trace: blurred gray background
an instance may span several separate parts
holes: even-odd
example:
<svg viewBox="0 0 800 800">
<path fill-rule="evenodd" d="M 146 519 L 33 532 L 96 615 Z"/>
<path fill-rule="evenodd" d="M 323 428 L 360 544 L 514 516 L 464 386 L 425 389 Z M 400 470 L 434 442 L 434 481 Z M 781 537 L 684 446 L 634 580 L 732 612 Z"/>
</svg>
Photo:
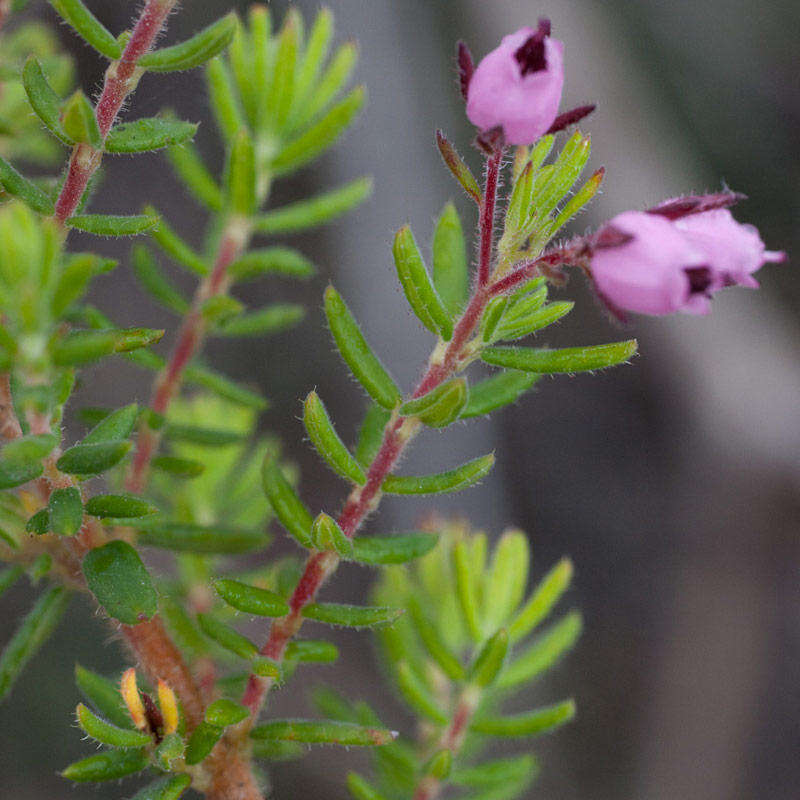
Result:
<svg viewBox="0 0 800 800">
<path fill-rule="evenodd" d="M 800 361 L 798 350 L 800 279 L 792 261 L 761 272 L 762 291 L 723 292 L 709 318 L 635 319 L 631 332 L 639 338 L 641 354 L 631 365 L 602 375 L 544 380 L 535 394 L 495 418 L 424 437 L 407 461 L 409 471 L 433 469 L 497 447 L 498 467 L 482 487 L 446 501 L 386 501 L 376 527 L 401 529 L 430 508 L 463 514 L 495 535 L 512 523 L 530 532 L 538 576 L 564 553 L 576 561 L 576 586 L 568 601 L 584 610 L 587 628 L 578 649 L 551 678 L 535 686 L 521 702 L 532 705 L 575 693 L 580 709 L 576 723 L 534 748 L 543 755 L 543 775 L 528 796 L 578 799 L 791 800 L 800 784 L 800 593 L 798 586 L 800 511 Z M 751 197 L 736 213 L 759 226 L 769 247 L 800 253 L 798 127 L 800 123 L 800 7 L 796 2 L 619 0 L 534 3 L 521 0 L 332 0 L 340 39 L 356 38 L 362 51 L 357 77 L 370 87 L 369 107 L 344 142 L 289 186 L 277 186 L 273 203 L 368 172 L 375 176 L 376 195 L 358 211 L 321 231 L 294 241 L 318 263 L 321 275 L 305 287 L 265 280 L 247 299 L 256 307 L 268 298 L 300 298 L 311 311 L 298 332 L 252 343 L 210 344 L 212 362 L 260 387 L 274 401 L 262 424 L 281 435 L 320 504 L 335 511 L 344 491 L 308 450 L 299 419 L 299 399 L 316 385 L 343 432 L 353 435 L 363 403 L 322 329 L 321 291 L 329 278 L 342 291 L 397 378 L 406 386 L 418 375 L 431 343 L 407 310 L 393 273 L 388 246 L 394 229 L 409 220 L 423 242 L 443 202 L 454 196 L 472 226 L 472 213 L 439 163 L 432 132 L 442 126 L 465 153 L 471 133 L 457 94 L 452 67 L 454 42 L 463 37 L 480 57 L 504 35 L 546 13 L 568 53 L 565 107 L 591 101 L 599 107 L 586 126 L 593 134 L 593 166 L 607 166 L 605 190 L 576 230 L 680 192 L 718 189 L 723 181 Z M 54 641 L 35 661 L 0 712 L 0 797 L 13 799 L 130 797 L 133 787 L 67 788 L 56 770 L 91 749 L 69 722 L 77 697 L 71 675 L 75 659 L 100 670 L 124 663 L 105 626 L 77 601 Z M 97 210 L 128 212 L 152 199 L 187 238 L 199 242 L 203 221 L 157 156 L 108 159 L 105 184 L 93 203 Z M 175 76 L 145 76 L 130 113 L 139 117 L 171 105 L 185 118 L 203 120 L 198 143 L 214 160 L 220 156 L 199 72 Z M 309 683 L 325 679 L 375 703 L 402 728 L 410 720 L 384 690 L 367 635 L 350 635 L 339 666 L 303 673 Z M 278 766 L 272 774 L 276 797 L 346 797 L 340 777 L 364 758 L 351 750 Z M 124 259 L 121 268 L 97 285 L 95 300 L 121 323 L 174 327 L 176 322 L 152 306 L 135 286 L 126 265 L 127 247 L 103 241 L 99 247 Z M 567 289 L 579 308 L 546 339 L 552 343 L 593 343 L 620 336 L 577 278 Z M 147 377 L 120 364 L 117 371 L 95 372 L 79 396 L 87 404 L 120 403 L 149 396 Z M 187 1 L 170 24 L 169 41 L 187 34 L 230 8 L 230 1 Z M 79 59 L 82 86 L 95 90 L 103 77 L 99 61 L 63 27 L 63 40 Z M 88 4 L 112 30 L 122 30 L 139 2 L 96 0 Z M 326 597 L 362 597 L 370 576 L 344 568 Z M 6 637 L 31 597 L 19 590 L 4 600 L 0 636 Z M 278 694 L 272 707 L 279 713 L 305 713 L 304 700 Z M 58 25 L 47 4 L 34 2 L 31 13 Z"/>
</svg>

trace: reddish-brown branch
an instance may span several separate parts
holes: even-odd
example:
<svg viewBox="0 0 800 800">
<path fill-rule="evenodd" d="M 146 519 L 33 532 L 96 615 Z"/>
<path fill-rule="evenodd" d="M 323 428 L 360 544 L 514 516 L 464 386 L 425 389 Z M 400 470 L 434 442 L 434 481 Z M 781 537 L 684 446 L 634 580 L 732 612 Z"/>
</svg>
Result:
<svg viewBox="0 0 800 800">
<path fill-rule="evenodd" d="M 22 429 L 18 418 L 14 408 L 10 385 L 10 377 L 8 373 L 5 373 L 0 376 L 0 436 L 7 440 L 19 438 L 22 436 Z"/>
<path fill-rule="evenodd" d="M 150 50 L 163 27 L 167 16 L 178 0 L 148 0 L 138 19 L 119 61 L 112 62 L 106 73 L 104 85 L 96 107 L 95 114 L 103 142 L 128 96 L 135 90 L 142 72 L 136 67 L 138 59 Z M 55 219 L 63 223 L 73 215 L 83 197 L 89 182 L 102 161 L 102 151 L 82 142 L 74 147 L 63 186 L 55 205 Z"/>
<path fill-rule="evenodd" d="M 478 698 L 473 689 L 468 688 L 464 691 L 457 704 L 448 728 L 443 732 L 436 750 L 448 750 L 455 756 L 460 750 L 469 727 L 470 721 L 477 705 Z M 435 800 L 443 789 L 441 780 L 432 776 L 426 776 L 419 783 L 414 793 L 413 800 Z"/>
<path fill-rule="evenodd" d="M 478 285 L 483 288 L 489 280 L 493 248 L 494 222 L 499 172 L 503 154 L 502 149 L 496 149 L 487 161 L 485 188 L 480 213 L 480 241 L 478 275 Z"/>
<path fill-rule="evenodd" d="M 452 337 L 441 360 L 431 360 L 412 397 L 417 398 L 430 391 L 454 374 L 468 357 L 466 346 L 478 325 L 489 297 L 486 286 L 490 272 L 493 249 L 494 212 L 502 150 L 495 150 L 489 157 L 486 172 L 486 186 L 479 219 L 481 248 L 478 274 L 487 276 L 477 281 L 471 300 L 457 323 Z M 348 537 L 353 538 L 367 516 L 379 503 L 383 483 L 401 457 L 406 447 L 417 431 L 418 423 L 393 416 L 384 430 L 381 446 L 368 470 L 366 483 L 352 490 L 338 519 L 339 525 Z M 290 601 L 290 614 L 272 623 L 268 639 L 261 652 L 276 661 L 281 661 L 286 645 L 302 626 L 304 606 L 313 601 L 321 587 L 337 568 L 339 560 L 335 553 L 312 551 Z M 272 684 L 272 680 L 251 674 L 242 702 L 251 712 L 250 725 L 254 721 Z"/>
<path fill-rule="evenodd" d="M 186 367 L 202 346 L 206 331 L 202 308 L 208 299 L 228 290 L 228 268 L 246 247 L 250 235 L 247 226 L 240 220 L 232 220 L 221 240 L 212 271 L 199 285 L 189 311 L 182 322 L 175 345 L 168 361 L 159 374 L 154 384 L 149 408 L 160 415 L 164 415 L 180 387 Z M 126 490 L 140 494 L 145 487 L 150 464 L 160 442 L 160 433 L 149 426 L 145 420 L 140 427 L 136 450 L 126 481 Z"/>
</svg>

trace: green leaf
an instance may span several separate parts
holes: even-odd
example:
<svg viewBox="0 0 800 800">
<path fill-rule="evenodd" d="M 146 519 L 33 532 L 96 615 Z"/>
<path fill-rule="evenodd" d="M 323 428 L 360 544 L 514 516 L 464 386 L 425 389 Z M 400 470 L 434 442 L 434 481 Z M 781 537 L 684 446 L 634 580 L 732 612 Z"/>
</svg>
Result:
<svg viewBox="0 0 800 800">
<path fill-rule="evenodd" d="M 357 60 L 357 49 L 354 43 L 346 43 L 338 49 L 321 79 L 317 84 L 307 102 L 298 111 L 298 115 L 293 121 L 295 130 L 305 125 L 311 120 L 317 117 L 339 93 L 347 83 Z"/>
<path fill-rule="evenodd" d="M 359 178 L 333 190 L 328 191 L 308 199 L 290 204 L 257 216 L 253 220 L 253 227 L 256 232 L 264 234 L 274 234 L 300 231 L 329 222 L 360 204 L 372 194 L 373 182 L 371 178 Z"/>
<path fill-rule="evenodd" d="M 145 750 L 126 749 L 128 750 L 112 750 L 104 751 L 69 765 L 61 774 L 64 778 L 76 782 L 102 782 L 115 781 L 127 776 L 141 771 L 147 767 L 148 761 Z"/>
<path fill-rule="evenodd" d="M 197 364 L 190 364 L 185 371 L 185 381 L 200 386 L 224 398 L 240 405 L 262 411 L 268 406 L 268 402 L 260 395 L 207 367 Z"/>
<path fill-rule="evenodd" d="M 91 498 L 87 501 L 85 507 L 86 513 L 96 517 L 116 519 L 133 519 L 157 513 L 158 509 L 136 495 L 110 495 L 98 495 Z"/>
<path fill-rule="evenodd" d="M 106 29 L 80 0 L 48 0 L 56 11 L 68 24 L 72 26 L 79 36 L 100 53 L 113 61 L 118 60 L 122 55 L 122 46 L 112 34 Z"/>
<path fill-rule="evenodd" d="M 466 672 L 458 657 L 450 648 L 443 638 L 438 628 L 430 619 L 416 598 L 410 598 L 408 605 L 410 614 L 416 630 L 428 653 L 450 679 L 459 682 L 465 680 Z"/>
<path fill-rule="evenodd" d="M 283 26 L 277 38 L 271 83 L 266 100 L 266 119 L 262 121 L 279 132 L 284 128 L 293 101 L 298 45 L 302 35 L 299 30 L 302 20 L 296 12 L 291 9 L 285 15 Z"/>
<path fill-rule="evenodd" d="M 445 163 L 453 175 L 468 195 L 480 206 L 482 201 L 482 193 L 477 181 L 453 145 L 449 142 L 441 131 L 437 130 L 436 137 L 438 149 Z"/>
<path fill-rule="evenodd" d="M 314 548 L 321 551 L 331 551 L 337 553 L 340 557 L 347 558 L 353 555 L 353 543 L 345 534 L 334 519 L 326 514 L 322 513 L 317 516 L 312 525 L 311 536 Z"/>
<path fill-rule="evenodd" d="M 187 40 L 143 55 L 137 62 L 137 66 L 153 72 L 168 72 L 192 69 L 203 64 L 223 51 L 231 41 L 237 24 L 236 12 L 231 12 L 202 30 Z"/>
<path fill-rule="evenodd" d="M 417 317 L 433 334 L 441 335 L 446 341 L 451 338 L 453 330 L 452 319 L 433 285 L 410 227 L 406 225 L 399 229 L 394 239 L 393 248 L 393 255 L 398 276 L 409 304 Z"/>
<path fill-rule="evenodd" d="M 68 227 L 84 231 L 99 236 L 131 236 L 145 233 L 159 224 L 159 218 L 151 215 L 111 215 L 87 214 L 70 217 L 66 222 Z"/>
<path fill-rule="evenodd" d="M 7 193 L 19 198 L 34 210 L 46 216 L 52 215 L 54 211 L 54 204 L 49 195 L 14 169 L 10 164 L 0 157 L 0 183 Z"/>
<path fill-rule="evenodd" d="M 157 596 L 148 572 L 135 549 L 129 544 L 121 540 L 115 540 L 90 551 L 83 559 L 82 568 L 88 587 L 108 615 L 127 625 L 135 625 L 151 618 L 157 613 Z"/>
<path fill-rule="evenodd" d="M 257 656 L 251 663 L 251 669 L 253 673 L 261 677 L 272 679 L 278 682 L 282 682 L 284 674 L 282 665 L 269 658 L 262 656 Z"/>
<path fill-rule="evenodd" d="M 518 530 L 509 530 L 502 535 L 495 549 L 491 566 L 485 578 L 482 604 L 484 608 L 484 628 L 487 633 L 491 633 L 499 626 L 505 624 L 509 617 L 515 610 L 523 598 L 527 582 L 530 559 L 530 546 L 526 535 Z"/>
<path fill-rule="evenodd" d="M 127 440 L 132 433 L 138 417 L 139 409 L 137 403 L 132 403 L 117 410 L 108 415 L 103 419 L 81 440 L 81 444 L 86 445 L 107 442 L 117 442 Z"/>
<path fill-rule="evenodd" d="M 280 617 L 289 613 L 289 606 L 281 596 L 271 591 L 235 580 L 227 579 L 216 579 L 213 583 L 214 588 L 218 595 L 230 606 L 240 611 L 266 617 Z"/>
<path fill-rule="evenodd" d="M 327 603 L 313 603 L 304 607 L 302 613 L 305 618 L 332 625 L 357 628 L 366 627 L 378 627 L 392 624 L 402 615 L 403 610 L 398 608 L 367 606 L 358 606 L 345 604 Z"/>
<path fill-rule="evenodd" d="M 197 524 L 155 520 L 151 523 L 143 520 L 136 524 L 140 531 L 140 542 L 145 545 L 182 552 L 188 552 L 204 554 L 235 554 L 248 552 L 265 547 L 269 541 L 269 535 L 262 530 L 221 525 L 206 526 Z"/>
<path fill-rule="evenodd" d="M 551 706 L 540 708 L 530 712 L 506 717 L 480 717 L 475 719 L 470 726 L 470 730 L 476 733 L 498 736 L 513 737 L 538 735 L 552 730 L 572 720 L 575 715 L 575 703 L 571 699 Z"/>
<path fill-rule="evenodd" d="M 300 105 L 305 101 L 317 82 L 319 74 L 328 53 L 333 34 L 333 16 L 330 10 L 323 7 L 318 12 L 308 38 L 304 54 L 300 60 L 294 87 L 294 102 L 292 112 L 294 118 L 297 114 Z"/>
<path fill-rule="evenodd" d="M 438 542 L 438 535 L 420 532 L 379 537 L 358 537 L 353 540 L 353 547 L 352 560 L 362 563 L 374 565 L 401 564 L 422 557 L 432 550 Z"/>
<path fill-rule="evenodd" d="M 308 395 L 304 403 L 303 421 L 307 432 L 318 453 L 337 474 L 357 484 L 363 485 L 366 481 L 366 476 L 362 468 L 349 451 L 335 430 L 325 407 L 316 392 L 312 391 Z"/>
<path fill-rule="evenodd" d="M 157 302 L 180 315 L 184 315 L 189 310 L 189 302 L 167 278 L 161 270 L 149 249 L 142 245 L 135 245 L 132 252 L 132 264 L 134 273 L 142 286 Z"/>
<path fill-rule="evenodd" d="M 25 531 L 34 535 L 40 536 L 48 533 L 50 529 L 50 516 L 49 509 L 45 507 L 32 515 L 27 521 L 25 527 Z"/>
<path fill-rule="evenodd" d="M 268 454 L 264 460 L 262 468 L 262 484 L 266 495 L 276 515 L 287 532 L 302 546 L 308 548 L 312 547 L 311 529 L 313 518 L 285 477 L 276 459 Z"/>
<path fill-rule="evenodd" d="M 449 776 L 452 768 L 453 756 L 451 749 L 442 749 L 437 752 L 423 767 L 424 774 L 438 780 L 446 780 Z"/>
<path fill-rule="evenodd" d="M 109 469 L 121 461 L 130 449 L 132 444 L 128 441 L 109 441 L 76 445 L 66 451 L 55 464 L 59 470 L 68 474 L 84 476 L 96 475 Z"/>
<path fill-rule="evenodd" d="M 159 117 L 143 118 L 133 121 L 119 124 L 112 128 L 105 141 L 104 149 L 109 153 L 122 154 L 138 153 L 158 150 L 173 145 L 178 145 L 193 138 L 198 128 L 198 124 L 189 122 Z"/>
<path fill-rule="evenodd" d="M 512 340 L 524 337 L 552 324 L 567 315 L 574 306 L 574 302 L 557 302 L 548 304 L 529 314 L 515 314 L 516 308 L 512 308 L 503 316 L 494 334 L 494 340 Z"/>
<path fill-rule="evenodd" d="M 494 375 L 471 386 L 467 403 L 460 415 L 461 419 L 471 418 L 488 414 L 497 409 L 513 403 L 533 386 L 540 378 L 539 374 L 513 370 L 505 370 Z"/>
<path fill-rule="evenodd" d="M 493 684 L 504 665 L 509 644 L 508 633 L 506 629 L 501 629 L 495 634 L 489 638 L 479 653 L 470 670 L 470 681 L 480 687 L 485 688 Z"/>
<path fill-rule="evenodd" d="M 195 147 L 188 141 L 180 145 L 169 147 L 167 151 L 167 157 L 176 173 L 196 199 L 211 210 L 218 211 L 222 209 L 223 203 L 223 193 L 221 188 L 203 163 Z"/>
<path fill-rule="evenodd" d="M 533 778 L 538 770 L 538 763 L 532 755 L 527 754 L 517 757 L 493 760 L 469 767 L 463 767 L 453 772 L 450 779 L 452 783 L 464 787 L 497 789 L 509 784 L 516 784 L 522 780 Z"/>
<path fill-rule="evenodd" d="M 382 443 L 384 430 L 392 415 L 376 403 L 370 403 L 359 431 L 356 453 L 356 460 L 365 467 L 369 466 L 376 456 Z"/>
<path fill-rule="evenodd" d="M 526 603 L 511 624 L 509 630 L 510 639 L 513 644 L 523 638 L 546 617 L 569 586 L 573 575 L 573 566 L 571 561 L 565 558 L 553 567 L 535 589 Z"/>
<path fill-rule="evenodd" d="M 354 772 L 350 772 L 347 776 L 347 787 L 351 794 L 355 800 L 388 800 L 380 793 L 360 775 Z"/>
<path fill-rule="evenodd" d="M 18 581 L 24 573 L 23 567 L 16 565 L 7 568 L 0 572 L 0 597 Z"/>
<path fill-rule="evenodd" d="M 6 696 L 26 665 L 52 633 L 66 609 L 70 595 L 64 587 L 52 587 L 39 598 L 31 610 L 22 621 L 0 655 L 0 701 Z"/>
<path fill-rule="evenodd" d="M 132 328 L 130 329 L 93 330 L 77 330 L 69 332 L 62 338 L 52 344 L 51 351 L 54 363 L 59 366 L 75 366 L 87 364 L 115 353 L 126 352 L 155 344 L 162 338 L 164 331 L 142 328 Z"/>
<path fill-rule="evenodd" d="M 489 454 L 470 461 L 459 467 L 449 471 L 425 476 L 402 476 L 390 475 L 385 480 L 382 488 L 385 493 L 406 495 L 415 494 L 436 494 L 460 491 L 474 485 L 486 476 L 494 464 L 494 454 Z"/>
<path fill-rule="evenodd" d="M 237 724 L 245 719 L 249 716 L 249 712 L 247 708 L 226 698 L 222 698 L 211 703 L 206 709 L 204 717 L 205 721 L 212 725 L 220 727 L 226 727 Z"/>
<path fill-rule="evenodd" d="M 210 615 L 201 613 L 196 616 L 202 630 L 207 636 L 215 641 L 225 649 L 244 659 L 250 660 L 259 654 L 258 648 L 248 639 L 229 626 L 217 620 Z"/>
<path fill-rule="evenodd" d="M 89 144 L 94 150 L 99 150 L 103 145 L 103 140 L 95 114 L 95 109 L 84 93 L 78 89 L 64 104 L 61 114 L 62 126 L 67 136 L 71 141 Z"/>
<path fill-rule="evenodd" d="M 209 96 L 216 121 L 221 133 L 227 142 L 231 142 L 245 123 L 229 70 L 225 62 L 218 56 L 209 61 L 206 67 L 206 74 Z"/>
<path fill-rule="evenodd" d="M 107 721 L 96 715 L 88 708 L 80 702 L 75 710 L 78 724 L 85 733 L 100 743 L 119 748 L 142 748 L 152 743 L 152 739 L 149 734 L 127 728 L 121 728 Z"/>
<path fill-rule="evenodd" d="M 433 246 L 433 279 L 435 288 L 446 309 L 451 316 L 458 314 L 467 302 L 469 295 L 469 270 L 465 239 L 460 219 L 454 205 L 450 202 L 446 204 L 437 221 L 434 233 Z"/>
<path fill-rule="evenodd" d="M 372 728 L 350 723 L 327 720 L 323 721 L 294 719 L 275 719 L 254 728 L 250 734 L 253 739 L 273 739 L 298 742 L 306 744 L 332 744 L 346 746 L 379 746 L 391 743 L 397 735 L 393 732 L 382 728 Z"/>
<path fill-rule="evenodd" d="M 92 253 L 78 253 L 69 255 L 66 259 L 52 296 L 51 309 L 55 318 L 61 317 L 73 303 L 83 296 L 90 280 L 100 274 L 110 272 L 118 263 L 111 259 L 106 259 Z"/>
<path fill-rule="evenodd" d="M 122 701 L 119 685 L 94 672 L 76 664 L 75 669 L 75 677 L 76 683 L 84 697 L 88 700 L 113 723 L 118 727 L 131 728 L 132 724 L 130 716 Z"/>
<path fill-rule="evenodd" d="M 189 479 L 197 477 L 205 472 L 205 465 L 195 460 L 167 455 L 161 455 L 153 459 L 151 463 L 153 468 L 157 470 L 178 478 L 184 478 Z"/>
<path fill-rule="evenodd" d="M 80 530 L 82 523 L 84 511 L 80 491 L 75 487 L 55 489 L 51 494 L 48 506 L 50 529 L 59 536 L 72 536 Z"/>
<path fill-rule="evenodd" d="M 498 688 L 510 688 L 530 681 L 556 663 L 566 652 L 572 648 L 580 635 L 582 628 L 582 619 L 580 613 L 572 612 L 551 626 L 544 632 L 523 652 L 516 657 L 506 668 L 497 684 Z"/>
<path fill-rule="evenodd" d="M 272 168 L 277 175 L 282 175 L 293 171 L 310 162 L 333 144 L 350 124 L 365 102 L 366 92 L 363 87 L 358 87 L 353 90 L 324 116 L 296 139 L 284 146 L 272 162 Z"/>
<path fill-rule="evenodd" d="M 583 347 L 556 349 L 539 349 L 516 347 L 489 347 L 482 350 L 481 358 L 487 363 L 498 366 L 545 374 L 581 372 L 610 367 L 627 361 L 636 353 L 638 345 L 635 339 L 609 344 Z"/>
<path fill-rule="evenodd" d="M 341 297 L 331 285 L 326 288 L 324 300 L 326 316 L 333 336 L 341 355 L 353 374 L 375 401 L 388 410 L 392 409 L 402 400 L 400 391 L 378 359 L 369 347 L 357 323 Z"/>
<path fill-rule="evenodd" d="M 131 800 L 178 800 L 190 786 L 192 781 L 191 777 L 187 774 L 178 774 L 173 776 L 167 775 L 159 779 L 140 790 Z"/>
<path fill-rule="evenodd" d="M 285 303 L 276 303 L 253 312 L 238 315 L 224 321 L 215 328 L 214 334 L 229 337 L 251 337 L 268 335 L 286 330 L 298 324 L 305 317 L 305 309 L 302 305 Z"/>
<path fill-rule="evenodd" d="M 254 144 L 246 127 L 242 127 L 233 139 L 228 155 L 228 161 L 226 171 L 226 192 L 229 204 L 233 212 L 244 217 L 248 217 L 254 213 L 257 207 L 256 186 L 256 173 Z"/>
<path fill-rule="evenodd" d="M 479 586 L 482 579 L 480 565 L 476 563 L 472 552 L 475 545 L 478 540 L 466 541 L 462 539 L 455 543 L 452 554 L 457 597 L 466 627 L 473 641 L 478 642 L 482 639 L 481 613 L 479 609 Z"/>
<path fill-rule="evenodd" d="M 224 728 L 219 726 L 213 725 L 207 722 L 201 722 L 193 732 L 188 741 L 185 753 L 186 764 L 190 766 L 200 763 L 207 757 L 224 733 Z"/>
<path fill-rule="evenodd" d="M 440 709 L 436 700 L 425 685 L 419 678 L 407 662 L 401 662 L 396 666 L 397 687 L 410 708 L 424 718 L 430 720 L 440 726 L 446 725 L 448 721 L 447 715 Z"/>
<path fill-rule="evenodd" d="M 236 260 L 228 269 L 228 276 L 235 282 L 249 281 L 267 274 L 275 273 L 286 276 L 304 279 L 312 276 L 315 271 L 311 262 L 299 252 L 291 248 L 278 246 L 250 251 Z"/>
<path fill-rule="evenodd" d="M 337 660 L 339 653 L 338 648 L 332 643 L 326 641 L 308 640 L 296 640 L 288 643 L 285 654 L 285 658 L 289 660 L 294 660 L 306 663 L 330 663 Z"/>
<path fill-rule="evenodd" d="M 454 378 L 436 387 L 426 394 L 403 404 L 400 409 L 400 414 L 404 416 L 415 416 L 426 425 L 433 428 L 441 428 L 446 427 L 459 418 L 461 412 L 468 400 L 469 391 L 467 382 L 465 378 Z"/>
<path fill-rule="evenodd" d="M 199 445 L 206 447 L 223 447 L 234 444 L 241 444 L 249 439 L 249 434 L 236 431 L 217 429 L 173 423 L 167 423 L 163 430 L 163 436 L 169 440 Z"/>
<path fill-rule="evenodd" d="M 197 275 L 204 276 L 210 271 L 206 261 L 190 247 L 158 213 L 152 206 L 146 206 L 145 210 L 146 214 L 157 219 L 159 223 L 152 232 L 152 236 L 165 252 L 178 263 Z"/>
<path fill-rule="evenodd" d="M 64 130 L 61 120 L 61 110 L 62 100 L 52 88 L 47 79 L 38 60 L 34 57 L 30 56 L 23 67 L 22 80 L 31 108 L 49 130 L 64 143 L 69 145 L 74 144 Z"/>
<path fill-rule="evenodd" d="M 0 452 L 0 489 L 14 488 L 38 477 L 42 474 L 43 470 L 42 460 L 50 453 L 57 443 L 56 437 L 52 435 L 35 436 L 26 436 L 8 443 Z"/>
<path fill-rule="evenodd" d="M 584 184 L 564 205 L 562 209 L 558 214 L 550 230 L 550 237 L 554 235 L 575 216 L 592 200 L 599 190 L 604 178 L 605 170 L 601 166 Z"/>
</svg>

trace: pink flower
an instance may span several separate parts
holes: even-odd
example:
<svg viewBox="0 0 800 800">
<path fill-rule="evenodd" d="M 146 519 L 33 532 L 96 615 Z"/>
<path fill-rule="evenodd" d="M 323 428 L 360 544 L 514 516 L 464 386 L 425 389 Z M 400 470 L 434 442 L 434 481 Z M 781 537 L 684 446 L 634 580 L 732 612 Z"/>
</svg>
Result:
<svg viewBox="0 0 800 800">
<path fill-rule="evenodd" d="M 484 131 L 501 126 L 507 143 L 516 145 L 531 144 L 548 131 L 556 120 L 564 82 L 563 43 L 550 38 L 550 22 L 542 19 L 537 30 L 527 27 L 503 38 L 499 47 L 489 53 L 477 66 L 469 78 L 467 89 L 467 115 L 471 122 Z"/>
<path fill-rule="evenodd" d="M 675 206 L 674 202 L 648 212 L 628 211 L 615 217 L 601 229 L 594 239 L 591 260 L 591 273 L 598 292 L 612 309 L 654 315 L 663 315 L 680 311 L 695 314 L 704 314 L 710 312 L 710 297 L 721 288 L 736 284 L 751 287 L 759 286 L 752 276 L 765 262 L 783 260 L 784 254 L 767 251 L 756 229 L 736 222 L 727 208 L 716 208 L 675 217 L 661 211 Z"/>
<path fill-rule="evenodd" d="M 781 252 L 767 251 L 757 229 L 752 225 L 737 223 L 728 209 L 718 209 L 688 216 L 674 222 L 676 227 L 680 229 L 691 243 L 702 253 L 715 278 L 715 288 L 736 284 L 750 288 L 758 288 L 759 284 L 752 276 L 765 262 L 779 262 L 784 260 L 785 254 Z"/>
</svg>

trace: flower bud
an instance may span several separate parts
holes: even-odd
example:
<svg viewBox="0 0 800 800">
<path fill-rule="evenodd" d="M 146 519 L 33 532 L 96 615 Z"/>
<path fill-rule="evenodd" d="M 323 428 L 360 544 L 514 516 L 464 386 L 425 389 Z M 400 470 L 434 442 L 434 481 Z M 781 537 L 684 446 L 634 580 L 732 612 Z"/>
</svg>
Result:
<svg viewBox="0 0 800 800">
<path fill-rule="evenodd" d="M 507 143 L 517 145 L 531 144 L 548 131 L 556 118 L 561 98 L 564 78 L 563 57 L 563 43 L 550 38 L 550 21 L 540 20 L 537 31 L 527 26 L 503 38 L 499 47 L 489 53 L 477 66 L 469 81 L 467 96 L 467 115 L 471 122 L 484 131 L 501 126 Z"/>
</svg>

